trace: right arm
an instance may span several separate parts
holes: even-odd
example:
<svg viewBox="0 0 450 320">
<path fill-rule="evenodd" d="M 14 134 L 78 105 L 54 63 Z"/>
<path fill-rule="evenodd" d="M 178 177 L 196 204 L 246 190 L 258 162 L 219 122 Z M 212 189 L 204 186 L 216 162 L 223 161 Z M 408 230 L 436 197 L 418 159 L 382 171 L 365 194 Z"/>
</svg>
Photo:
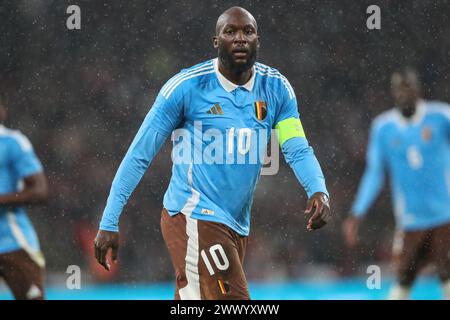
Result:
<svg viewBox="0 0 450 320">
<path fill-rule="evenodd" d="M 165 141 L 182 120 L 183 114 L 183 105 L 182 101 L 183 97 L 178 91 L 175 91 L 167 98 L 160 93 L 150 111 L 147 115 L 129 148 L 119 167 L 113 180 L 111 188 L 100 224 L 99 231 L 94 243 L 96 260 L 106 269 L 109 270 L 109 265 L 106 260 L 106 255 L 109 248 L 112 248 L 112 257 L 113 261 L 117 261 L 117 253 L 119 237 L 119 221 L 120 215 L 126 203 L 147 169 Z"/>
<path fill-rule="evenodd" d="M 366 168 L 358 189 L 357 195 L 352 207 L 350 217 L 347 218 L 344 223 L 344 234 L 347 243 L 351 246 L 356 244 L 357 233 L 360 220 L 366 213 L 375 200 L 384 184 L 385 170 L 385 163 L 383 149 L 381 145 L 380 132 L 380 126 L 375 123 L 372 125 L 366 158 Z"/>
<path fill-rule="evenodd" d="M 118 232 L 119 228 L 118 224 L 121 213 L 129 198 L 142 178 L 145 172 L 165 141 L 167 137 L 161 134 L 153 128 L 147 116 L 129 148 L 120 165 L 113 180 L 110 191 L 100 224 L 100 229 L 107 231 Z"/>
</svg>

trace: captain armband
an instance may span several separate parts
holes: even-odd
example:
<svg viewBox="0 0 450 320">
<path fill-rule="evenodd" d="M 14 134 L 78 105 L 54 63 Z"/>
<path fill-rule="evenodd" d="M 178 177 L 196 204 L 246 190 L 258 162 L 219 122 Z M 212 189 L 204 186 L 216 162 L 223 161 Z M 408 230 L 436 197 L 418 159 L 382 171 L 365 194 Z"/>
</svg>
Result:
<svg viewBox="0 0 450 320">
<path fill-rule="evenodd" d="M 302 124 L 299 118 L 292 117 L 281 121 L 276 124 L 275 128 L 277 131 L 277 135 L 280 146 L 282 146 L 288 140 L 295 137 L 301 137 L 306 138 Z"/>
</svg>

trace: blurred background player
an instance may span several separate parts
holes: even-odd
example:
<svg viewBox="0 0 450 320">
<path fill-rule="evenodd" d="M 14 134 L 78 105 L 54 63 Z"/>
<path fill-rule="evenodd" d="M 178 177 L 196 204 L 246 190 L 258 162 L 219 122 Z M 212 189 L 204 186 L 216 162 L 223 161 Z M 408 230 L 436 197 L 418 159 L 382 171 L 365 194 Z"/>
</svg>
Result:
<svg viewBox="0 0 450 320">
<path fill-rule="evenodd" d="M 277 128 L 280 144 L 285 157 L 308 194 L 308 200 L 305 214 L 310 215 L 306 228 L 310 231 L 323 227 L 330 216 L 328 193 L 320 166 L 306 138 L 300 121 L 295 94 L 287 79 L 274 69 L 256 62 L 259 45 L 256 20 L 248 11 L 239 7 L 234 7 L 225 11 L 217 21 L 213 45 L 218 51 L 218 57 L 185 70 L 172 78 L 162 89 L 130 147 L 115 176 L 95 242 L 96 258 L 108 271 L 110 267 L 106 257 L 108 250 L 112 248 L 112 259 L 116 261 L 119 242 L 118 224 L 121 211 L 152 160 L 166 139 L 176 128 L 183 128 L 189 136 L 187 144 L 192 143 L 193 149 L 198 148 L 195 139 L 199 130 L 213 129 L 228 137 L 236 130 L 228 142 L 226 138 L 222 155 L 226 157 L 230 149 L 235 156 L 244 149 L 237 138 L 239 130 L 265 130 L 270 136 L 271 128 Z M 197 162 L 193 162 L 173 165 L 172 178 L 164 198 L 164 208 L 161 218 L 162 232 L 172 260 L 176 275 L 176 299 L 249 299 L 248 284 L 242 268 L 250 225 L 250 212 L 253 196 L 263 162 L 255 164 L 228 164 L 226 160 L 220 163 Z M 206 139 L 199 142 L 204 150 L 211 140 Z M 266 148 L 267 142 L 259 144 L 259 148 Z M 252 137 L 247 143 L 258 144 Z M 203 125 L 200 129 L 195 128 L 199 122 Z M 184 135 L 181 143 L 186 143 Z"/>
<path fill-rule="evenodd" d="M 367 153 L 366 168 L 351 213 L 344 224 L 344 232 L 347 243 L 351 246 L 356 245 L 358 228 L 362 218 L 376 198 L 383 185 L 386 170 L 390 177 L 397 231 L 394 241 L 393 252 L 397 270 L 397 283 L 391 290 L 389 299 L 407 299 L 414 281 L 420 269 L 430 261 L 434 263 L 441 281 L 445 298 L 450 300 L 450 108 L 448 104 L 440 102 L 426 101 L 421 98 L 421 84 L 416 71 L 410 68 L 406 68 L 392 74 L 391 80 L 391 91 L 396 107 L 381 114 L 373 121 Z"/>
<path fill-rule="evenodd" d="M 4 279 L 16 299 L 44 299 L 44 271 L 45 261 L 40 249 L 39 242 L 31 222 L 28 218 L 24 206 L 46 202 L 48 195 L 47 182 L 40 162 L 34 152 L 30 141 L 19 131 L 6 128 L 2 123 L 7 118 L 6 98 L 0 96 L 0 278 Z"/>
</svg>

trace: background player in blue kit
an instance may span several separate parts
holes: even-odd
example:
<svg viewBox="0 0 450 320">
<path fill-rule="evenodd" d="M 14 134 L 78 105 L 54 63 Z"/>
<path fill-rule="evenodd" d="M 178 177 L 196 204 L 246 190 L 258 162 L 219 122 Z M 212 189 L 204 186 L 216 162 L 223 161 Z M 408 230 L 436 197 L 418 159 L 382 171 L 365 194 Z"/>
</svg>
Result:
<svg viewBox="0 0 450 320">
<path fill-rule="evenodd" d="M 392 74 L 391 88 L 396 108 L 383 113 L 376 118 L 372 125 L 367 153 L 367 165 L 352 210 L 352 215 L 344 222 L 344 231 L 347 243 L 352 246 L 356 244 L 358 227 L 362 218 L 376 198 L 383 185 L 385 172 L 389 173 L 393 198 L 396 223 L 398 231 L 394 241 L 394 255 L 397 262 L 397 284 L 391 290 L 390 299 L 408 299 L 411 287 L 420 269 L 430 261 L 434 263 L 441 281 L 445 297 L 450 300 L 450 108 L 448 104 L 440 102 L 426 101 L 421 98 L 421 86 L 416 72 L 412 69 L 407 68 Z"/>
<path fill-rule="evenodd" d="M 249 299 L 247 282 L 242 268 L 250 225 L 250 212 L 253 196 L 262 166 L 262 159 L 256 162 L 250 162 L 249 152 L 256 150 L 256 155 L 264 151 L 272 128 L 278 129 L 278 137 L 284 156 L 308 194 L 306 213 L 311 215 L 307 224 L 308 231 L 323 227 L 330 217 L 328 194 L 322 172 L 312 149 L 308 144 L 300 121 L 295 94 L 287 79 L 275 69 L 256 62 L 259 43 L 256 21 L 248 11 L 238 7 L 233 7 L 224 12 L 217 21 L 214 46 L 218 51 L 218 57 L 182 71 L 167 82 L 160 92 L 131 145 L 115 176 L 95 241 L 95 254 L 99 263 L 109 270 L 110 266 L 106 258 L 108 250 L 112 248 L 112 260 L 117 259 L 119 233 L 118 224 L 121 211 L 152 160 L 166 139 L 174 132 L 174 144 L 172 177 L 164 199 L 164 207 L 161 219 L 162 232 L 176 272 L 176 299 Z M 212 143 L 210 136 L 214 134 L 215 151 L 205 157 L 205 152 Z M 184 148 L 183 155 L 179 156 L 175 151 Z M 278 219 L 277 212 L 273 212 L 274 219 Z"/>
<path fill-rule="evenodd" d="M 7 117 L 6 100 L 0 96 L 0 277 L 6 281 L 16 299 L 44 299 L 43 279 L 45 262 L 39 246 L 39 242 L 33 227 L 26 214 L 25 206 L 46 202 L 48 195 L 47 181 L 40 162 L 34 152 L 31 143 L 23 134 L 18 131 L 9 129 L 1 124 Z"/>
</svg>

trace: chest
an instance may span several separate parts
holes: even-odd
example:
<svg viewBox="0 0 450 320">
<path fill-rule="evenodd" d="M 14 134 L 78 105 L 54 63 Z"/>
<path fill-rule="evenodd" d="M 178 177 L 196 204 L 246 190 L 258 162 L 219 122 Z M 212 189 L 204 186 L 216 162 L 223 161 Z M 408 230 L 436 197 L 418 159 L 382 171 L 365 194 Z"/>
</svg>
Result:
<svg viewBox="0 0 450 320">
<path fill-rule="evenodd" d="M 387 131 L 384 135 L 384 146 L 391 152 L 403 152 L 412 146 L 414 146 L 423 150 L 431 151 L 436 149 L 444 142 L 442 129 L 440 126 L 426 122 L 418 125 L 396 128 Z"/>
<path fill-rule="evenodd" d="M 392 163 L 403 163 L 414 169 L 420 169 L 427 163 L 432 163 L 441 157 L 442 151 L 446 146 L 445 137 L 443 129 L 439 124 L 428 122 L 424 122 L 420 124 L 392 128 L 386 131 L 383 137 L 383 147 L 388 152 L 385 152 L 387 158 Z"/>
<path fill-rule="evenodd" d="M 231 92 L 227 92 L 223 90 L 217 89 L 211 91 L 207 90 L 196 92 L 187 102 L 188 107 L 186 108 L 185 117 L 187 122 L 201 124 L 203 132 L 209 129 L 215 129 L 224 132 L 232 128 L 248 128 L 254 130 L 264 129 L 269 130 L 273 127 L 276 106 L 269 95 L 259 91 L 250 92 L 242 88 L 237 88 Z"/>
</svg>

